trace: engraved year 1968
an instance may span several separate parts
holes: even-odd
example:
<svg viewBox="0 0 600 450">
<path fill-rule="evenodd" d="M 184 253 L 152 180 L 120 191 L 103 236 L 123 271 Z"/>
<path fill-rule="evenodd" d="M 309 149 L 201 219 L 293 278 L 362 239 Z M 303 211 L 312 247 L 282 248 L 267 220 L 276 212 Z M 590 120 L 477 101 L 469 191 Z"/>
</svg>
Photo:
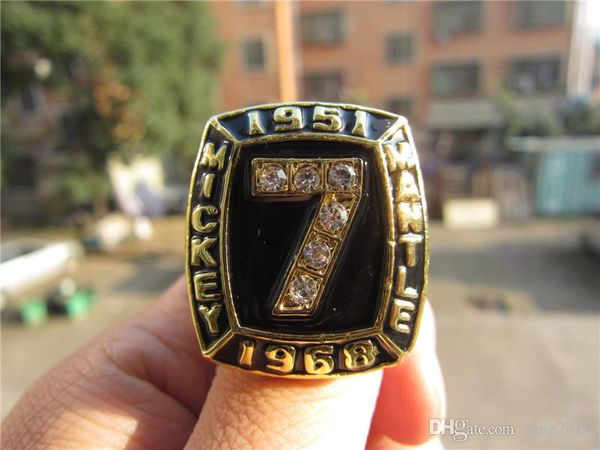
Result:
<svg viewBox="0 0 600 450">
<path fill-rule="evenodd" d="M 371 340 L 367 339 L 347 343 L 341 346 L 328 344 L 310 346 L 300 349 L 293 345 L 285 344 L 264 344 L 259 358 L 256 354 L 257 343 L 250 339 L 240 340 L 238 364 L 243 368 L 256 369 L 258 365 L 263 364 L 269 371 L 281 374 L 291 374 L 300 362 L 304 373 L 311 375 L 325 375 L 331 373 L 337 368 L 352 371 L 360 371 L 370 369 L 377 361 L 378 349 Z M 338 359 L 343 364 L 337 364 Z"/>
</svg>

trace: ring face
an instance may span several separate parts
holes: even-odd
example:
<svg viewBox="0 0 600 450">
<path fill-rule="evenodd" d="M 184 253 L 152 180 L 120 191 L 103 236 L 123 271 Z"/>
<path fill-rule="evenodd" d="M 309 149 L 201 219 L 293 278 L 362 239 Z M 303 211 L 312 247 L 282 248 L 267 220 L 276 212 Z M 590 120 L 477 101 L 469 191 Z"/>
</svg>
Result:
<svg viewBox="0 0 600 450">
<path fill-rule="evenodd" d="M 325 377 L 359 373 L 399 362 L 414 342 L 427 286 L 428 248 L 426 211 L 422 179 L 416 153 L 406 118 L 383 111 L 341 104 L 299 102 L 291 104 L 265 105 L 215 116 L 206 126 L 191 182 L 186 228 L 187 271 L 191 309 L 203 354 L 218 362 L 260 373 L 291 377 Z"/>
</svg>

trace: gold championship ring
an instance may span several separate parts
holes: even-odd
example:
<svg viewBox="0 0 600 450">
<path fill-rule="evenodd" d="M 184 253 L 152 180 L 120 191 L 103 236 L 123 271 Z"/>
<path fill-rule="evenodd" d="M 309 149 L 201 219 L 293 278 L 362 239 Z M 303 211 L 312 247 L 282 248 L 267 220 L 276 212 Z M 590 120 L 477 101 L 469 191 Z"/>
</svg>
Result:
<svg viewBox="0 0 600 450">
<path fill-rule="evenodd" d="M 427 286 L 428 256 L 427 218 L 423 183 L 413 139 L 406 118 L 388 112 L 353 105 L 307 102 L 258 106 L 214 116 L 206 126 L 191 179 L 186 227 L 186 264 L 191 310 L 203 355 L 217 362 L 262 374 L 301 378 L 320 378 L 358 373 L 398 363 L 415 342 Z"/>
</svg>

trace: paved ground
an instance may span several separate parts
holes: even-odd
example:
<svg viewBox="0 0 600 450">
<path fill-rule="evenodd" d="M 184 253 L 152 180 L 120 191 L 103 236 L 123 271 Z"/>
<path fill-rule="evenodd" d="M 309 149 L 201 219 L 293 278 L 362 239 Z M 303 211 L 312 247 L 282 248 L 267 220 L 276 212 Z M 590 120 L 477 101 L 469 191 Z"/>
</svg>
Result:
<svg viewBox="0 0 600 450">
<path fill-rule="evenodd" d="M 512 435 L 470 436 L 462 443 L 447 435 L 443 440 L 448 448 L 599 448 L 599 359 L 600 263 L 580 251 L 578 243 L 578 223 L 572 222 L 537 221 L 519 226 L 503 227 L 494 231 L 462 232 L 447 231 L 438 225 L 432 226 L 432 258 L 430 296 L 437 315 L 439 351 L 447 384 L 449 403 L 448 417 L 479 425 L 506 425 L 512 428 Z M 95 284 L 99 298 L 91 315 L 75 322 L 59 318 L 33 330 L 5 322 L 2 329 L 2 415 L 8 411 L 29 384 L 52 365 L 103 329 L 141 309 L 179 274 L 183 265 L 181 236 L 183 223 L 178 219 L 168 219 L 157 224 L 157 234 L 162 240 L 126 245 L 113 255 L 95 255 L 87 257 L 80 271 L 81 280 Z"/>
<path fill-rule="evenodd" d="M 599 341 L 600 267 L 598 261 L 580 252 L 576 225 L 561 223 L 539 222 L 533 224 L 477 233 L 457 233 L 438 228 L 432 229 L 432 278 L 430 296 L 437 314 L 439 350 L 447 385 L 449 405 L 448 418 L 467 418 L 471 424 L 514 426 L 514 436 L 470 437 L 463 443 L 445 439 L 448 448 L 599 448 Z"/>
</svg>

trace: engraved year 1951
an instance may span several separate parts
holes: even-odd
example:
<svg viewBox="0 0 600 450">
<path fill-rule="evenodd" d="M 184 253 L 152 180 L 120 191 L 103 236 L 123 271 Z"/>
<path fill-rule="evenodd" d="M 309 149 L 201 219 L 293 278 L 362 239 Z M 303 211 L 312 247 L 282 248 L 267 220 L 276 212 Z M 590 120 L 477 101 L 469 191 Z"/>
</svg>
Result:
<svg viewBox="0 0 600 450">
<path fill-rule="evenodd" d="M 345 125 L 341 109 L 336 107 L 317 105 L 314 108 L 310 123 L 304 123 L 303 109 L 299 106 L 282 106 L 274 109 L 271 119 L 274 125 L 274 132 L 300 131 L 306 127 L 316 131 L 338 132 L 344 129 Z M 356 136 L 365 137 L 367 128 L 368 116 L 367 112 L 362 110 L 355 110 L 353 115 L 352 122 L 351 134 Z M 265 127 L 258 111 L 251 111 L 247 113 L 248 126 L 247 129 L 247 135 L 254 136 L 265 134 Z"/>
</svg>

